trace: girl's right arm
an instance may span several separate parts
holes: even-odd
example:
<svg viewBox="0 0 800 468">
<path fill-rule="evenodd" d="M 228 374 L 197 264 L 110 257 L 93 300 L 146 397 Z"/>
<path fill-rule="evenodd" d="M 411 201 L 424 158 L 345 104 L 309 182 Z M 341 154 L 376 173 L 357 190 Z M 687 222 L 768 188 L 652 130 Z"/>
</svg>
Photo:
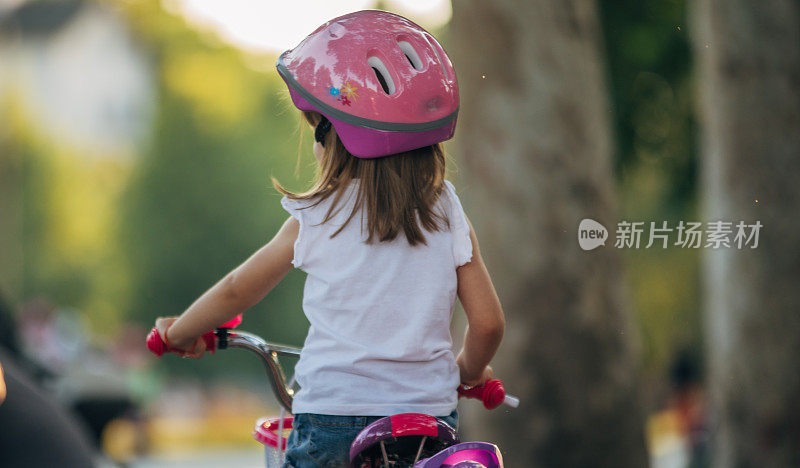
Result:
<svg viewBox="0 0 800 468">
<path fill-rule="evenodd" d="M 458 296 L 466 314 L 468 322 L 463 347 L 457 358 L 462 383 L 472 386 L 482 384 L 492 378 L 492 370 L 488 365 L 498 348 L 504 333 L 505 321 L 501 305 L 494 288 L 491 279 L 481 256 L 476 235 L 469 220 L 467 220 L 470 227 L 470 237 L 473 249 L 472 257 L 470 262 L 457 268 L 458 288 Z"/>
<path fill-rule="evenodd" d="M 156 326 L 165 342 L 175 349 L 184 350 L 187 357 L 199 358 L 205 350 L 204 342 L 199 337 L 204 333 L 232 319 L 257 303 L 291 270 L 294 251 L 294 244 L 299 232 L 299 223 L 295 218 L 289 217 L 274 238 L 237 268 L 227 275 L 198 299 L 178 318 L 173 317 L 159 318 L 156 322 Z"/>
</svg>

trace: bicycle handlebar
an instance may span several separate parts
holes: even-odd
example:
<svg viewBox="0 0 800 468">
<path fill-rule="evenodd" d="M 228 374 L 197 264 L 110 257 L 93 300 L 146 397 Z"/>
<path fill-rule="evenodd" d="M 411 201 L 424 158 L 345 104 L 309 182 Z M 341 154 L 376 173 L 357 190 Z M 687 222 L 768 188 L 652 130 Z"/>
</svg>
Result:
<svg viewBox="0 0 800 468">
<path fill-rule="evenodd" d="M 256 335 L 241 331 L 233 331 L 228 328 L 218 328 L 213 332 L 209 332 L 203 335 L 203 339 L 206 341 L 207 349 L 213 352 L 217 349 L 240 348 L 248 350 L 258 355 L 264 363 L 273 392 L 279 402 L 287 411 L 291 412 L 294 391 L 286 385 L 283 369 L 278 360 L 278 355 L 299 357 L 301 349 L 269 343 L 265 341 Z M 146 341 L 147 347 L 153 354 L 159 357 L 169 350 L 155 327 L 149 334 Z"/>
<path fill-rule="evenodd" d="M 277 356 L 288 356 L 299 357 L 301 349 L 267 342 L 258 336 L 247 332 L 237 331 L 224 327 L 207 333 L 202 336 L 206 343 L 206 349 L 213 353 L 216 349 L 237 348 L 245 349 L 255 353 L 261 358 L 265 365 L 273 392 L 282 406 L 291 413 L 294 390 L 287 386 L 282 368 Z M 459 397 L 475 398 L 481 400 L 486 408 L 491 410 L 503 403 L 516 408 L 519 403 L 519 399 L 506 394 L 502 382 L 497 379 L 493 379 L 480 386 L 469 388 L 461 385 L 458 389 Z M 160 357 L 166 352 L 170 350 L 161 337 L 157 329 L 153 327 L 146 340 L 147 347 L 155 356 Z M 232 321 L 225 325 L 238 325 Z"/>
</svg>

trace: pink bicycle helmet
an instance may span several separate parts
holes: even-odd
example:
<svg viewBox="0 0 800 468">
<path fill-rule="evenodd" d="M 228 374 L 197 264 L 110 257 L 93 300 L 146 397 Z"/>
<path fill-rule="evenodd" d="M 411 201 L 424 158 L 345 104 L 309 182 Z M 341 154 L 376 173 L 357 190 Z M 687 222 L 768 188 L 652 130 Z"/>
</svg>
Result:
<svg viewBox="0 0 800 468">
<path fill-rule="evenodd" d="M 308 36 L 296 47 L 283 53 L 278 59 L 276 65 L 278 72 L 288 86 L 293 103 L 299 110 L 319 112 L 330 121 L 347 150 L 356 157 L 373 158 L 399 153 L 451 139 L 454 133 L 459 105 L 458 88 L 454 69 L 445 51 L 432 35 L 416 24 L 398 15 L 379 10 L 366 10 L 348 14 L 328 21 Z"/>
</svg>

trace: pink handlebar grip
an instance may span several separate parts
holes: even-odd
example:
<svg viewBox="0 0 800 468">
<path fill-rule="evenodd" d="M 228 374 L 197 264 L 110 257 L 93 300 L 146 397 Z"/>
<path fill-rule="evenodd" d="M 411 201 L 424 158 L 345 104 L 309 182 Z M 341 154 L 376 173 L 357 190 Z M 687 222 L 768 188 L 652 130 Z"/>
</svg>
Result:
<svg viewBox="0 0 800 468">
<path fill-rule="evenodd" d="M 152 353 L 159 357 L 163 356 L 167 351 L 167 345 L 161 337 L 155 327 L 147 334 L 147 348 Z"/>
<path fill-rule="evenodd" d="M 161 357 L 166 352 L 174 351 L 167 346 L 167 345 L 161 337 L 157 329 L 154 327 L 148 335 L 146 342 L 147 348 L 157 357 Z M 216 349 L 216 344 L 214 332 L 208 332 L 201 337 L 205 341 L 206 347 L 206 351 L 214 353 Z"/>
<path fill-rule="evenodd" d="M 157 357 L 161 357 L 164 353 L 168 351 L 166 343 L 162 339 L 155 326 L 149 333 L 146 340 L 146 345 L 149 351 Z"/>
<path fill-rule="evenodd" d="M 462 386 L 458 386 L 458 392 L 460 396 L 478 399 L 482 401 L 485 408 L 490 410 L 496 408 L 505 401 L 506 394 L 502 382 L 496 378 L 488 381 L 482 385 L 468 389 L 466 389 Z"/>
<path fill-rule="evenodd" d="M 173 351 L 167 345 L 159 334 L 158 330 L 154 327 L 148 335 L 146 341 L 146 346 L 156 357 L 160 357 L 166 352 Z M 216 349 L 216 343 L 214 331 L 210 331 L 201 336 L 206 343 L 206 350 L 213 354 Z M 220 328 L 234 328 L 242 322 L 242 315 L 240 314 L 231 320 L 220 326 Z"/>
<path fill-rule="evenodd" d="M 220 328 L 236 328 L 242 321 L 242 314 L 238 314 L 238 315 L 229 321 L 219 327 Z"/>
</svg>

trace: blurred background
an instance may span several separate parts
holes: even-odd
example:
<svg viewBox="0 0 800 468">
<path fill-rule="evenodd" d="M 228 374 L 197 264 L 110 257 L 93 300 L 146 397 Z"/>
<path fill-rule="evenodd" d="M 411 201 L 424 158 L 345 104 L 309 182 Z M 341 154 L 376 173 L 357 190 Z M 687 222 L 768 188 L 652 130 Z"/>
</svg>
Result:
<svg viewBox="0 0 800 468">
<path fill-rule="evenodd" d="M 520 409 L 485 415 L 474 402 L 463 402 L 462 434 L 498 443 L 510 466 L 729 466 L 774 452 L 771 466 L 798 466 L 797 438 L 788 449 L 783 441 L 798 433 L 800 414 L 777 398 L 767 405 L 768 418 L 741 416 L 716 446 L 710 443 L 727 420 L 710 409 L 709 394 L 718 395 L 720 412 L 738 400 L 737 414 L 747 414 L 760 381 L 780 394 L 798 391 L 798 373 L 779 366 L 751 379 L 741 400 L 726 398 L 723 383 L 716 392 L 706 370 L 739 349 L 734 337 L 717 351 L 707 338 L 713 326 L 738 338 L 755 323 L 753 302 L 775 308 L 773 325 L 797 300 L 777 301 L 787 289 L 741 293 L 748 274 L 762 288 L 777 257 L 786 285 L 798 276 L 797 232 L 780 256 L 762 246 L 763 258 L 732 250 L 720 260 L 698 248 L 615 249 L 610 241 L 597 252 L 580 252 L 576 240 L 578 221 L 593 217 L 613 231 L 620 220 L 667 223 L 715 219 L 769 222 L 797 205 L 797 191 L 789 180 L 797 168 L 798 99 L 797 4 L 768 1 L 754 26 L 747 21 L 748 1 L 714 11 L 711 1 L 491 2 L 435 0 L 349 1 L 77 0 L 0 0 L 0 363 L 18 373 L 60 411 L 97 462 L 109 466 L 261 466 L 261 447 L 250 435 L 256 418 L 279 412 L 260 363 L 248 354 L 227 351 L 199 360 L 153 359 L 143 344 L 156 316 L 178 315 L 205 290 L 271 238 L 287 216 L 269 179 L 272 175 L 294 190 L 307 187 L 312 175 L 311 132 L 305 131 L 274 68 L 276 57 L 331 17 L 369 7 L 403 14 L 431 31 L 452 55 L 463 93 L 457 138 L 446 145 L 452 179 L 462 193 L 508 316 L 509 332 L 494 369 L 509 391 L 523 397 Z M 265 300 L 246 314 L 242 328 L 277 342 L 301 346 L 308 326 L 301 309 L 303 274 L 294 270 Z M 785 127 L 770 126 L 769 140 L 786 143 L 778 148 L 744 144 L 740 161 L 763 154 L 760 164 L 785 168 L 764 174 L 747 165 L 732 177 L 725 155 L 736 150 L 737 127 L 724 116 L 742 114 L 737 126 L 779 119 Z M 776 338 L 776 354 L 798 351 L 796 318 L 760 335 L 755 350 Z M 725 98 L 743 95 L 735 83 L 773 82 L 772 92 L 748 88 L 750 108 L 738 108 Z M 745 456 L 734 447 L 738 429 L 748 441 Z M 751 270 L 738 270 L 731 257 L 749 258 Z M 785 211 L 754 212 L 766 200 Z M 462 334 L 463 318 L 458 311 L 454 340 Z M 724 46 L 726 31 L 740 31 Z M 735 270 L 739 282 L 724 277 Z"/>
</svg>

